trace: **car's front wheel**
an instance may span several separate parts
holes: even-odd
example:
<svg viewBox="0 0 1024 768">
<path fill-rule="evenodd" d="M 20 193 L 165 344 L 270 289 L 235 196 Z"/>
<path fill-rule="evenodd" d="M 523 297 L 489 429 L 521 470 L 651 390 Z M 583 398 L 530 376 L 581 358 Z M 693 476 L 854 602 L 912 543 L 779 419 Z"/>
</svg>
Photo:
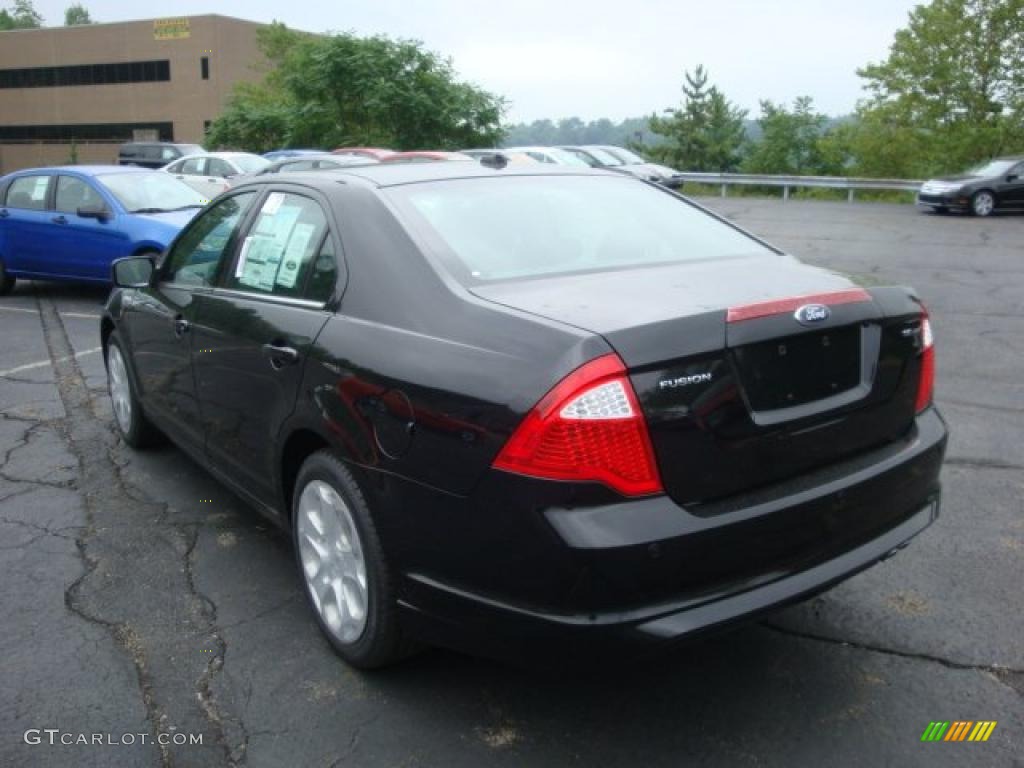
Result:
<svg viewBox="0 0 1024 768">
<path fill-rule="evenodd" d="M 982 190 L 975 193 L 971 200 L 972 211 L 976 216 L 983 217 L 989 216 L 995 210 L 995 199 L 993 193 L 987 190 Z"/>
<path fill-rule="evenodd" d="M 306 593 L 320 627 L 338 654 L 353 666 L 367 668 L 384 666 L 406 656 L 410 649 L 399 628 L 393 578 L 387 563 L 366 501 L 348 469 L 329 451 L 321 451 L 309 456 L 299 471 L 293 497 L 293 543 Z"/>
<path fill-rule="evenodd" d="M 133 382 L 129 372 L 122 341 L 116 331 L 111 333 L 107 344 L 106 361 L 108 385 L 114 415 L 118 430 L 127 444 L 134 448 L 143 448 L 158 441 L 160 434 L 145 416 L 141 408 Z"/>
<path fill-rule="evenodd" d="M 7 295 L 13 288 L 17 279 L 7 273 L 6 268 L 2 259 L 0 259 L 0 295 Z"/>
</svg>

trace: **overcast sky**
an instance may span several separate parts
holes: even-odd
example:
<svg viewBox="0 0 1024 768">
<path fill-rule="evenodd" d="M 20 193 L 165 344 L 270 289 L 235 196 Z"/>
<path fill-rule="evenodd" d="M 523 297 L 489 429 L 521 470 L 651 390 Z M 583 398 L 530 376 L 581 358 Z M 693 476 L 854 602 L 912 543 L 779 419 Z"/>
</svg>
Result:
<svg viewBox="0 0 1024 768">
<path fill-rule="evenodd" d="M 216 12 L 266 22 L 276 19 L 296 28 L 317 32 L 331 30 L 414 38 L 450 57 L 463 77 L 509 99 L 508 119 L 514 122 L 573 116 L 621 120 L 679 104 L 683 71 L 702 63 L 727 96 L 756 117 L 759 98 L 788 102 L 799 95 L 811 95 L 820 111 L 837 115 L 851 111 L 862 92 L 856 68 L 885 57 L 895 31 L 904 25 L 915 0 L 639 0 L 612 2 L 605 0 L 505 0 L 501 2 L 458 0 L 378 0 L 288 3 L 277 0 L 248 0 L 245 4 L 195 0 L 81 0 L 97 22 Z M 49 25 L 61 24 L 69 0 L 34 0 Z"/>
</svg>

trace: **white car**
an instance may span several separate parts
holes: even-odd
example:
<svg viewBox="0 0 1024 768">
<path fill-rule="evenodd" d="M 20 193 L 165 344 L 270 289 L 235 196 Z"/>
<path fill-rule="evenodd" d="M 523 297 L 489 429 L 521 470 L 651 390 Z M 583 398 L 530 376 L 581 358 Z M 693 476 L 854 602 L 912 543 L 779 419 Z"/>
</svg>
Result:
<svg viewBox="0 0 1024 768">
<path fill-rule="evenodd" d="M 557 147 L 533 146 L 521 146 L 519 147 L 508 147 L 501 150 L 503 152 L 521 153 L 541 163 L 589 167 L 585 161 L 573 154 Z"/>
<path fill-rule="evenodd" d="M 254 154 L 239 152 L 211 152 L 184 157 L 165 166 L 161 170 L 171 174 L 197 191 L 209 200 L 230 188 L 230 180 L 235 177 L 259 172 L 269 165 L 271 161 Z"/>
</svg>

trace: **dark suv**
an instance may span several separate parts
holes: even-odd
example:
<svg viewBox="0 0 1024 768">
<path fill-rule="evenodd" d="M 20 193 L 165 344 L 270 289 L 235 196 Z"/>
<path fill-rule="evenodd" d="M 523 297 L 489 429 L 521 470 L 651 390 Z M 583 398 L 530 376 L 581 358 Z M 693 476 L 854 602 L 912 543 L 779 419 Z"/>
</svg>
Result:
<svg viewBox="0 0 1024 768">
<path fill-rule="evenodd" d="M 122 145 L 119 151 L 118 164 L 152 168 L 160 168 L 182 157 L 201 153 L 205 151 L 201 146 L 194 144 L 181 144 L 162 142 L 133 142 Z"/>
</svg>

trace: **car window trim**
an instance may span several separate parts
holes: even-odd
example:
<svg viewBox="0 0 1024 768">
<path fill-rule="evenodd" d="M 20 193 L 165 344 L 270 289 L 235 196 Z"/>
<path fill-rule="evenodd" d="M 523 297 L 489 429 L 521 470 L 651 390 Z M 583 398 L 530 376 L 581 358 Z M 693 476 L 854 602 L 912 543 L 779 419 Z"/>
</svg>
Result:
<svg viewBox="0 0 1024 768">
<path fill-rule="evenodd" d="M 215 295 L 222 295 L 255 300 L 270 303 L 279 304 L 314 310 L 329 312 L 328 306 L 330 302 L 320 302 L 304 298 L 282 296 L 271 294 L 240 290 L 217 285 L 211 292 Z"/>
</svg>

